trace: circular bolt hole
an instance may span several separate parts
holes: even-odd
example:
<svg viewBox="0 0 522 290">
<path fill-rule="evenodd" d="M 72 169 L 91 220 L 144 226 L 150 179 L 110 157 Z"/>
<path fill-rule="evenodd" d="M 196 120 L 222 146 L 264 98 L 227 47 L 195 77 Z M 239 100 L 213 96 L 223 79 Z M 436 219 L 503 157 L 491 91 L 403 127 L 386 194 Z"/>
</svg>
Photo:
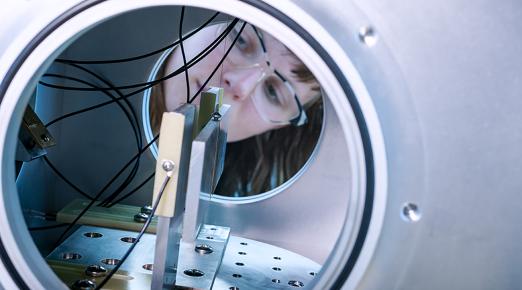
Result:
<svg viewBox="0 0 522 290">
<path fill-rule="evenodd" d="M 195 250 L 197 252 L 200 254 L 209 254 L 213 252 L 213 250 L 211 246 L 204 244 L 198 244 L 200 245 L 196 245 Z"/>
<path fill-rule="evenodd" d="M 373 28 L 369 26 L 365 26 L 360 28 L 359 33 L 359 37 L 360 41 L 367 45 L 368 47 L 372 47 L 376 44 L 378 39 L 376 34 Z"/>
<path fill-rule="evenodd" d="M 273 283 L 279 283 L 282 282 L 278 279 L 275 279 L 275 278 L 271 280 Z"/>
<path fill-rule="evenodd" d="M 246 264 L 239 262 L 234 263 L 238 266 L 243 266 Z"/>
<path fill-rule="evenodd" d="M 90 265 L 85 269 L 85 273 L 87 276 L 94 277 L 98 277 L 105 276 L 106 272 L 107 272 L 106 268 L 103 267 L 98 265 Z"/>
<path fill-rule="evenodd" d="M 276 256 L 274 257 L 273 258 L 273 259 L 278 260 L 282 260 L 282 258 L 277 256 Z"/>
<path fill-rule="evenodd" d="M 210 230 L 215 231 L 218 229 L 214 227 L 212 228 L 210 228 Z"/>
<path fill-rule="evenodd" d="M 209 236 L 207 236 L 206 239 L 213 240 L 214 238 L 215 237 Z"/>
<path fill-rule="evenodd" d="M 249 244 L 245 242 L 241 242 L 240 244 L 245 246 Z"/>
<path fill-rule="evenodd" d="M 187 269 L 189 270 L 185 270 L 184 273 L 185 275 L 193 277 L 200 277 L 204 275 L 205 274 L 201 271 L 197 269 Z"/>
<path fill-rule="evenodd" d="M 81 279 L 83 280 L 78 280 L 71 285 L 71 289 L 78 290 L 92 290 L 96 288 L 96 284 L 92 281 L 85 279 Z"/>
<path fill-rule="evenodd" d="M 275 271 L 281 271 L 282 269 L 278 267 L 273 267 L 272 269 Z"/>
<path fill-rule="evenodd" d="M 287 283 L 291 286 L 301 288 L 299 287 L 304 287 L 304 283 L 300 281 L 292 280 L 291 280 Z"/>
<path fill-rule="evenodd" d="M 243 251 L 237 253 L 240 255 L 247 255 L 247 253 L 245 252 L 241 252 Z"/>
<path fill-rule="evenodd" d="M 76 253 L 63 253 L 61 256 L 62 259 L 65 260 L 77 260 L 82 258 L 82 256 L 80 254 Z"/>
<path fill-rule="evenodd" d="M 405 221 L 410 222 L 416 222 L 420 220 L 421 216 L 420 210 L 419 209 L 417 205 L 413 203 L 405 203 L 401 211 L 401 216 Z"/>
<path fill-rule="evenodd" d="M 233 274 L 232 276 L 236 278 L 240 278 L 243 276 L 240 274 Z"/>
<path fill-rule="evenodd" d="M 103 234 L 95 232 L 88 232 L 83 234 L 85 237 L 92 238 L 100 238 L 104 235 Z"/>
<path fill-rule="evenodd" d="M 135 243 L 137 239 L 133 237 L 124 237 L 120 239 L 122 241 L 126 243 Z"/>
<path fill-rule="evenodd" d="M 318 273 L 315 272 L 309 272 L 309 275 L 314 276 Z"/>
<path fill-rule="evenodd" d="M 145 264 L 141 267 L 146 270 L 151 271 L 153 270 L 153 264 Z"/>
<path fill-rule="evenodd" d="M 116 265 L 121 261 L 118 259 L 108 258 L 110 259 L 105 259 L 101 260 L 102 263 L 108 265 Z"/>
</svg>

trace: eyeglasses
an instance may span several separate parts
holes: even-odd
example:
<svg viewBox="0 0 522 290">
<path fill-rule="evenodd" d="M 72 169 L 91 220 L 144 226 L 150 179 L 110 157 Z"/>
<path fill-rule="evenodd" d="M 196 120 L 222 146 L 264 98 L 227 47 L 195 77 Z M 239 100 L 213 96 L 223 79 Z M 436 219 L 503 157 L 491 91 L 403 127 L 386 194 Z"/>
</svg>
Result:
<svg viewBox="0 0 522 290">
<path fill-rule="evenodd" d="M 264 120 L 276 124 L 290 124 L 296 126 L 300 126 L 306 123 L 307 117 L 302 105 L 293 87 L 284 76 L 271 65 L 262 33 L 252 25 L 248 24 L 243 30 L 241 34 L 238 38 L 232 50 L 228 56 L 228 60 L 238 69 L 261 68 L 261 74 L 257 82 L 252 98 L 257 111 Z M 242 23 L 238 23 L 230 33 L 229 36 L 234 40 L 239 33 Z"/>
</svg>

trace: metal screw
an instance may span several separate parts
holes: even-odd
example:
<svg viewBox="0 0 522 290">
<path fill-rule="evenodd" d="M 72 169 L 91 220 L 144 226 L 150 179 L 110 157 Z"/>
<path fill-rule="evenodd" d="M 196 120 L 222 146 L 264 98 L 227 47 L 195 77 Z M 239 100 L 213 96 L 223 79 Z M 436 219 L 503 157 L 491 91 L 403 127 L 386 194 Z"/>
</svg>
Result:
<svg viewBox="0 0 522 290">
<path fill-rule="evenodd" d="M 50 141 L 50 137 L 44 134 L 40 136 L 41 140 L 46 143 Z"/>
<path fill-rule="evenodd" d="M 173 170 L 174 170 L 175 165 L 173 161 L 169 160 L 164 160 L 162 163 L 162 167 L 165 171 L 170 172 Z"/>
<path fill-rule="evenodd" d="M 376 34 L 374 30 L 371 26 L 364 26 L 359 29 L 359 39 L 365 44 L 369 47 L 374 46 L 376 43 L 378 39 Z"/>
<path fill-rule="evenodd" d="M 211 246 L 204 244 L 198 244 L 200 245 L 196 245 L 195 250 L 197 252 L 200 254 L 209 254 L 213 252 L 213 250 Z"/>
<path fill-rule="evenodd" d="M 85 279 L 81 279 L 83 280 L 78 280 L 70 287 L 74 290 L 92 290 L 96 288 L 96 284 L 92 281 Z"/>
<path fill-rule="evenodd" d="M 304 283 L 300 281 L 292 280 L 291 279 L 288 283 L 290 286 L 297 287 L 297 288 L 304 287 Z"/>
<path fill-rule="evenodd" d="M 219 121 L 222 119 L 222 115 L 219 112 L 215 111 L 217 112 L 213 112 L 212 115 L 212 120 L 215 121 Z"/>
<path fill-rule="evenodd" d="M 405 221 L 410 222 L 416 222 L 420 220 L 421 216 L 420 210 L 419 209 L 417 205 L 413 203 L 405 203 L 401 211 L 401 216 Z"/>
<path fill-rule="evenodd" d="M 204 275 L 204 272 L 201 271 L 197 269 L 188 269 L 183 272 L 183 273 L 188 276 L 195 277 L 200 277 Z"/>
<path fill-rule="evenodd" d="M 107 271 L 107 269 L 101 266 L 97 265 L 91 265 L 86 268 L 85 273 L 87 276 L 94 277 L 98 277 L 105 276 Z"/>
<path fill-rule="evenodd" d="M 144 223 L 146 222 L 149 216 L 149 215 L 143 213 L 139 213 L 135 215 L 134 216 L 134 220 L 135 222 Z"/>
<path fill-rule="evenodd" d="M 150 215 L 152 212 L 152 206 L 148 205 L 141 207 L 140 212 L 145 214 Z"/>
</svg>

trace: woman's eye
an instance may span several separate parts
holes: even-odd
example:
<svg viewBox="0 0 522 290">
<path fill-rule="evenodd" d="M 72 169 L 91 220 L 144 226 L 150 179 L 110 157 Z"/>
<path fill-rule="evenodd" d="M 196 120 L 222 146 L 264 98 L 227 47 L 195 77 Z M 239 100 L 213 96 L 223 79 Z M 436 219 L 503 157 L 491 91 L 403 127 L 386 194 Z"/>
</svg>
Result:
<svg viewBox="0 0 522 290">
<path fill-rule="evenodd" d="M 248 43 L 246 39 L 242 36 L 240 35 L 237 40 L 236 42 L 236 46 L 242 51 L 248 51 Z"/>
<path fill-rule="evenodd" d="M 280 97 L 277 89 L 275 85 L 274 87 L 274 84 L 265 82 L 264 86 L 264 91 L 267 101 L 274 105 L 280 106 L 282 105 L 282 101 Z"/>
</svg>

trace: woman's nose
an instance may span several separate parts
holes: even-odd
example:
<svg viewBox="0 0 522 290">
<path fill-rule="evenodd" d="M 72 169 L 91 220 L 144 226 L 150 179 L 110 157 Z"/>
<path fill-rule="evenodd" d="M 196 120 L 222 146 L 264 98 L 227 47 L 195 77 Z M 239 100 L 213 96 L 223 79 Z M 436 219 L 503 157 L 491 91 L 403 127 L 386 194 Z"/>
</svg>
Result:
<svg viewBox="0 0 522 290">
<path fill-rule="evenodd" d="M 257 85 L 263 74 L 262 68 L 258 67 L 253 67 L 251 68 L 231 68 L 223 73 L 223 79 L 225 87 L 225 93 L 228 92 L 232 96 L 233 100 L 238 101 L 242 101 L 250 97 L 254 92 Z"/>
</svg>

